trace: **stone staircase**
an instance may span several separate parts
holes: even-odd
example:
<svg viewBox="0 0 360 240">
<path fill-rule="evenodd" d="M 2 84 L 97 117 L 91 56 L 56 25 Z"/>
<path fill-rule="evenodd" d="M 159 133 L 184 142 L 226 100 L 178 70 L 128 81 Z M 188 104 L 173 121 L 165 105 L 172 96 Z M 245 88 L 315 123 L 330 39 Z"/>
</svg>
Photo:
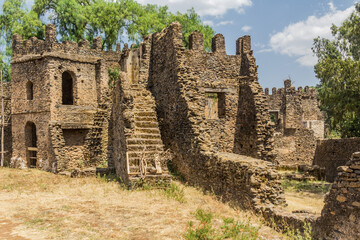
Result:
<svg viewBox="0 0 360 240">
<path fill-rule="evenodd" d="M 167 175 L 167 169 L 161 158 L 164 151 L 164 146 L 161 137 L 155 107 L 155 100 L 149 91 L 142 84 L 132 84 L 129 90 L 133 98 L 133 130 L 127 133 L 126 132 L 127 155 L 128 173 L 130 178 L 134 178 L 148 176 L 148 177 L 163 176 Z"/>
</svg>

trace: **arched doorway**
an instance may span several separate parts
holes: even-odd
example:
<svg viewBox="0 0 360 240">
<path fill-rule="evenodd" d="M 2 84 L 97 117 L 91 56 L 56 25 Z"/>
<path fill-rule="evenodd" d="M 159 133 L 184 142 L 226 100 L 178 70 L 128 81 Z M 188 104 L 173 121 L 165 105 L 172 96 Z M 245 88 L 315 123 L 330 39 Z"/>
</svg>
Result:
<svg viewBox="0 0 360 240">
<path fill-rule="evenodd" d="M 36 127 L 34 123 L 32 122 L 27 122 L 25 128 L 25 139 L 26 151 L 27 163 L 28 167 L 33 168 L 35 168 L 37 165 L 37 150 L 38 152 L 37 145 L 37 140 Z"/>
<path fill-rule="evenodd" d="M 68 72 L 64 72 L 62 75 L 62 104 L 65 105 L 72 105 L 74 104 L 73 83 L 73 79 L 70 73 Z"/>
</svg>

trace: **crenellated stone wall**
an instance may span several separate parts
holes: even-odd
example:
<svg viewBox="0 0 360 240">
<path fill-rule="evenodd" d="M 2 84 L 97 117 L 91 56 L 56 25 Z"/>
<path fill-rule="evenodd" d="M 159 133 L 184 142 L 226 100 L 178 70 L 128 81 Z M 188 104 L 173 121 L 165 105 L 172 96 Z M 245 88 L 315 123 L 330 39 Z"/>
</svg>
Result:
<svg viewBox="0 0 360 240">
<path fill-rule="evenodd" d="M 269 94 L 269 89 L 265 88 L 265 94 L 269 103 L 269 109 L 272 120 L 275 125 L 275 149 L 277 153 L 276 161 L 282 165 L 299 165 L 303 164 L 312 165 L 316 147 L 316 140 L 324 137 L 324 129 L 325 127 L 323 114 L 320 110 L 316 90 L 307 86 L 303 90 L 302 86 L 297 89 L 291 85 L 291 80 L 284 80 L 284 88 L 277 89 L 275 88 L 272 89 L 272 94 Z"/>
</svg>

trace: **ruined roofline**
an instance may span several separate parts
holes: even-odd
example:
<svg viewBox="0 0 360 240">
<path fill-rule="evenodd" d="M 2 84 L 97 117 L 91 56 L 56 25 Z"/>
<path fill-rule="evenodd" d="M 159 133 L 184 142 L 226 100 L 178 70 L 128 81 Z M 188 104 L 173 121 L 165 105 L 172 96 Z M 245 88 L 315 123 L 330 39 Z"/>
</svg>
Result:
<svg viewBox="0 0 360 240">
<path fill-rule="evenodd" d="M 236 40 L 236 55 L 238 55 L 250 53 L 252 54 L 251 47 L 251 37 L 248 35 L 244 35 L 246 36 L 241 37 Z M 194 31 L 193 33 L 189 35 L 189 50 L 199 51 L 203 51 L 203 34 L 198 31 Z M 212 53 L 216 53 L 226 55 L 225 43 L 225 39 L 223 35 L 221 34 L 217 34 L 213 36 L 212 41 Z"/>
<path fill-rule="evenodd" d="M 92 48 L 90 48 L 90 43 L 86 40 L 82 40 L 78 43 L 70 41 L 66 41 L 59 43 L 56 38 L 57 34 L 56 27 L 52 24 L 47 24 L 45 32 L 45 40 L 38 39 L 35 37 L 31 37 L 30 39 L 24 40 L 22 38 L 19 34 L 14 34 L 12 38 L 12 47 L 13 57 L 20 57 L 28 55 L 40 55 L 46 52 L 61 52 L 65 53 L 85 55 L 100 56 L 111 58 L 118 58 L 121 51 L 119 42 L 116 46 L 116 51 L 104 51 L 101 49 L 102 45 L 102 41 L 101 37 L 94 38 Z"/>
<path fill-rule="evenodd" d="M 280 88 L 278 89 L 274 87 L 272 88 L 272 92 L 273 93 L 269 94 L 269 88 L 265 88 L 264 91 L 266 96 L 282 96 L 285 94 L 295 94 L 300 95 L 306 97 L 316 97 L 317 95 L 317 93 L 315 89 L 308 86 L 302 87 L 301 86 L 296 89 L 295 87 L 291 85 L 291 81 L 290 79 L 286 79 L 285 81 L 284 79 L 284 88 Z"/>
<path fill-rule="evenodd" d="M 169 33 L 170 34 L 175 34 L 171 37 L 176 40 L 182 40 L 183 35 L 181 29 L 181 24 L 177 22 L 172 22 L 168 27 L 163 29 L 160 33 L 153 33 L 154 38 L 161 38 Z M 203 46 L 203 34 L 197 30 L 196 30 L 190 34 L 188 38 L 189 46 L 189 51 L 201 51 L 205 53 L 209 53 L 204 51 Z M 246 36 L 241 37 L 236 40 L 236 55 L 248 54 L 252 55 L 254 53 L 251 49 L 251 37 L 248 35 L 244 35 Z M 218 34 L 214 35 L 212 39 L 212 49 L 211 53 L 215 53 L 221 55 L 226 55 L 225 43 L 225 39 L 222 34 L 218 33 Z M 184 46 L 179 44 L 178 48 L 179 47 L 185 50 Z"/>
</svg>

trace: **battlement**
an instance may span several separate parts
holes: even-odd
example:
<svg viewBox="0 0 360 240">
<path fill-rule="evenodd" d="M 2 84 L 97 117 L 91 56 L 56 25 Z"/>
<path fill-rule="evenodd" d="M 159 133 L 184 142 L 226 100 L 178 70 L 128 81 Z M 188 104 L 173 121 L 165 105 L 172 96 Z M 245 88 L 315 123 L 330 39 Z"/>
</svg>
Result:
<svg viewBox="0 0 360 240">
<path fill-rule="evenodd" d="M 88 40 L 82 40 L 78 43 L 70 41 L 66 41 L 59 43 L 56 38 L 57 34 L 56 27 L 50 23 L 46 27 L 45 36 L 45 40 L 38 39 L 35 37 L 25 40 L 23 40 L 21 36 L 17 34 L 13 35 L 12 47 L 13 57 L 15 59 L 31 55 L 42 55 L 45 53 L 55 53 L 74 54 L 87 56 L 100 57 L 104 57 L 108 59 L 119 58 L 121 50 L 119 42 L 116 47 L 116 51 L 108 50 L 110 51 L 102 51 L 102 41 L 101 37 L 96 37 L 93 41 L 91 48 Z"/>
<path fill-rule="evenodd" d="M 236 40 L 236 55 L 240 55 L 244 54 L 251 53 L 251 37 L 247 35 L 242 37 L 241 37 Z M 203 51 L 203 34 L 198 31 L 194 31 L 189 37 L 189 50 L 198 51 Z M 226 55 L 225 43 L 225 39 L 223 35 L 221 34 L 216 34 L 212 39 L 212 52 L 215 53 L 219 54 Z"/>
<path fill-rule="evenodd" d="M 316 89 L 312 88 L 311 88 L 308 86 L 295 88 L 295 87 L 291 85 L 291 80 L 287 79 L 285 80 L 284 81 L 284 88 L 277 89 L 276 87 L 272 88 L 272 92 L 270 95 L 269 91 L 269 87 L 264 89 L 265 95 L 270 96 L 272 96 L 277 97 L 275 96 L 281 97 L 284 95 L 296 95 L 302 97 L 316 98 L 317 96 L 317 94 Z"/>
</svg>

